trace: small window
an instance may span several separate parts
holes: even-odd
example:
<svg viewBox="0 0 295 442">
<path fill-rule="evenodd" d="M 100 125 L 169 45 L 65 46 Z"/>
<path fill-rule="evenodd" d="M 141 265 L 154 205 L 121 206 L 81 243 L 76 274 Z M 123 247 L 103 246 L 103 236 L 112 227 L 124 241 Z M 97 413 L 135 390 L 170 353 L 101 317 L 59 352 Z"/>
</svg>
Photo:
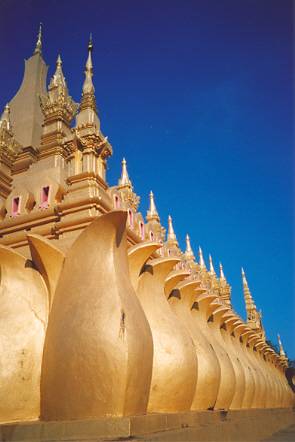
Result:
<svg viewBox="0 0 295 442">
<path fill-rule="evenodd" d="M 133 228 L 133 213 L 129 208 L 128 210 L 128 219 L 130 227 Z"/>
<path fill-rule="evenodd" d="M 12 216 L 17 216 L 20 212 L 20 197 L 14 197 L 12 201 Z"/>
<path fill-rule="evenodd" d="M 43 186 L 41 190 L 40 203 L 41 201 L 40 207 L 44 208 L 48 207 L 49 201 L 49 196 L 50 186 Z"/>
<path fill-rule="evenodd" d="M 139 223 L 140 231 L 140 236 L 143 241 L 145 237 L 145 231 L 143 222 L 142 221 Z"/>
<path fill-rule="evenodd" d="M 120 199 L 118 195 L 114 195 L 114 207 L 115 209 L 119 209 L 120 207 Z"/>
<path fill-rule="evenodd" d="M 150 240 L 153 241 L 154 239 L 154 235 L 153 231 L 150 231 Z"/>
</svg>

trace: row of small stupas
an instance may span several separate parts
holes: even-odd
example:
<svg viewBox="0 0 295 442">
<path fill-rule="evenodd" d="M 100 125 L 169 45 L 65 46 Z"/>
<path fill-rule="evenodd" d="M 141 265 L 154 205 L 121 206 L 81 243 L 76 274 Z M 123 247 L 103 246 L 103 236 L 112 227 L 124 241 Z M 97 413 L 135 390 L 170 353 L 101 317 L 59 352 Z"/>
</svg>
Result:
<svg viewBox="0 0 295 442">
<path fill-rule="evenodd" d="M 197 275 L 207 289 L 218 295 L 221 302 L 231 307 L 231 287 L 226 280 L 221 263 L 219 278 L 215 272 L 210 255 L 208 271 L 200 247 L 198 263 L 195 258 L 188 234 L 186 238 L 186 249 L 184 254 L 180 249 L 173 227 L 171 215 L 169 216 L 167 238 L 156 207 L 153 192 L 149 196 L 150 202 L 145 221 L 138 209 L 140 199 L 135 193 L 128 173 L 125 158 L 122 162 L 122 173 L 117 185 L 109 187 L 106 182 L 106 170 L 107 160 L 113 151 L 107 137 L 102 134 L 97 109 L 93 82 L 92 41 L 89 42 L 81 102 L 77 105 L 70 95 L 62 68 L 62 62 L 60 54 L 57 59 L 55 72 L 46 89 L 47 67 L 42 56 L 42 37 L 40 28 L 34 54 L 25 63 L 25 73 L 20 89 L 10 103 L 6 105 L 0 121 L 0 243 L 14 248 L 25 256 L 29 255 L 26 235 L 28 231 L 39 234 L 49 239 L 64 251 L 68 250 L 81 231 L 99 214 L 103 214 L 115 209 L 122 209 L 128 211 L 128 241 L 131 246 L 143 240 L 160 241 L 163 245 L 157 253 L 161 256 L 178 256 L 181 260 L 177 268 L 190 270 L 191 278 Z M 248 325 L 265 340 L 265 335 L 261 320 L 261 314 L 257 309 L 250 292 L 243 269 L 242 278 Z M 279 338 L 280 357 L 287 365 L 287 359 Z M 71 124 L 75 117 L 76 121 L 72 129 Z"/>
</svg>

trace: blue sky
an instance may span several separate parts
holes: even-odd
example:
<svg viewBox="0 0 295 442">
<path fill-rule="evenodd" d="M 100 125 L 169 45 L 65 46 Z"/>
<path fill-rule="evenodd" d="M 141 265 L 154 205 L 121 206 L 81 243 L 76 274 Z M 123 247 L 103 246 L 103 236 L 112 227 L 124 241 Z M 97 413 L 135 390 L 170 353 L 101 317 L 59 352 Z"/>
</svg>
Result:
<svg viewBox="0 0 295 442">
<path fill-rule="evenodd" d="M 44 24 L 43 55 L 49 66 L 49 79 L 53 72 L 57 53 L 61 53 L 64 71 L 71 94 L 76 101 L 80 100 L 88 36 L 92 31 L 94 43 L 94 78 L 97 102 L 103 131 L 113 145 L 114 155 L 109 162 L 108 181 L 111 186 L 118 180 L 122 156 L 126 156 L 129 172 L 136 191 L 141 197 L 141 210 L 145 215 L 150 189 L 154 192 L 159 213 L 164 226 L 170 212 L 179 242 L 183 247 L 186 232 L 190 234 L 194 251 L 201 244 L 206 257 L 211 252 L 216 266 L 222 261 L 227 278 L 233 289 L 232 298 L 234 308 L 244 317 L 240 267 L 244 266 L 256 305 L 263 310 L 263 320 L 268 338 L 275 342 L 279 331 L 289 357 L 295 358 L 294 328 L 294 241 L 293 124 L 294 120 L 292 74 L 292 2 L 287 0 L 208 0 L 108 1 L 0 0 L 0 49 L 1 59 L 0 82 L 1 86 L 0 103 L 1 109 L 19 88 L 23 73 L 23 60 L 32 54 L 40 21 Z"/>
</svg>

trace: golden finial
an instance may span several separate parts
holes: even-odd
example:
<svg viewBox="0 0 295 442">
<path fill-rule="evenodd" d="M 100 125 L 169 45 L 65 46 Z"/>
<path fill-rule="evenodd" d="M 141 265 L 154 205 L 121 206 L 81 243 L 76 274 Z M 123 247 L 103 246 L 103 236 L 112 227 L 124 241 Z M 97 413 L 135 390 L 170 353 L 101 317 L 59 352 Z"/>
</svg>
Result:
<svg viewBox="0 0 295 442">
<path fill-rule="evenodd" d="M 216 275 L 216 273 L 214 267 L 212 257 L 210 253 L 209 256 L 209 264 L 210 268 L 209 272 L 212 276 L 215 275 Z"/>
<path fill-rule="evenodd" d="M 194 258 L 194 254 L 190 243 L 190 238 L 188 234 L 186 236 L 186 247 L 185 254 L 186 258 Z"/>
<path fill-rule="evenodd" d="M 206 265 L 204 259 L 202 250 L 200 246 L 199 247 L 199 264 L 201 268 L 206 269 Z"/>
<path fill-rule="evenodd" d="M 220 269 L 220 280 L 226 280 L 223 270 L 223 266 L 221 262 L 219 265 Z"/>
<path fill-rule="evenodd" d="M 286 357 L 285 351 L 284 351 L 280 336 L 279 334 L 277 335 L 278 339 L 279 346 L 280 356 L 285 357 Z"/>
<path fill-rule="evenodd" d="M 150 202 L 149 206 L 149 210 L 147 211 L 147 215 L 146 217 L 147 221 L 156 220 L 156 221 L 160 221 L 160 220 L 155 203 L 154 199 L 154 195 L 152 191 L 150 191 L 149 198 Z"/>
<path fill-rule="evenodd" d="M 38 54 L 36 53 L 42 54 L 42 23 L 40 22 L 38 34 L 36 45 L 34 52 L 34 54 Z"/>
<path fill-rule="evenodd" d="M 90 32 L 88 47 L 88 51 L 92 51 L 93 49 L 92 32 L 91 34 Z"/>
<path fill-rule="evenodd" d="M 92 53 L 93 47 L 92 36 L 90 33 L 90 39 L 88 45 L 88 57 L 86 62 L 85 71 L 85 78 L 83 86 L 83 94 L 94 94 L 95 89 L 92 80 L 93 72 Z"/>
<path fill-rule="evenodd" d="M 118 185 L 121 186 L 130 186 L 131 188 L 132 184 L 128 174 L 127 167 L 127 163 L 125 159 L 126 158 L 123 158 L 122 163 L 122 169 L 121 176 L 118 182 Z"/>
<path fill-rule="evenodd" d="M 63 67 L 62 66 L 62 62 L 60 54 L 58 54 L 57 61 L 56 62 L 56 66 L 59 68 Z"/>
</svg>

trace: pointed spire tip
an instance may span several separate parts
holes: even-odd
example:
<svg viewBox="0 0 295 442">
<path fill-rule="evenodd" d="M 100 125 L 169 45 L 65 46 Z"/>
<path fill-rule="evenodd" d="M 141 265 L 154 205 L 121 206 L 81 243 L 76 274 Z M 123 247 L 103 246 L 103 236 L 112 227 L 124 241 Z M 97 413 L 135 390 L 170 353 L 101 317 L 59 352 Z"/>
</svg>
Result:
<svg viewBox="0 0 295 442">
<path fill-rule="evenodd" d="M 42 54 L 42 23 L 40 22 L 36 45 L 35 47 L 34 54 Z"/>
<path fill-rule="evenodd" d="M 226 279 L 223 271 L 223 266 L 221 262 L 219 263 L 220 273 L 220 278 L 221 280 L 225 280 Z"/>
<path fill-rule="evenodd" d="M 212 258 L 211 254 L 209 254 L 209 258 L 210 274 L 212 275 L 216 275 L 216 273 L 214 267 Z"/>
<path fill-rule="evenodd" d="M 200 267 L 206 269 L 206 266 L 205 261 L 203 256 L 203 252 L 201 246 L 199 246 L 199 263 Z"/>
<path fill-rule="evenodd" d="M 190 243 L 190 238 L 189 234 L 186 234 L 186 245 L 185 256 L 188 258 L 194 258 L 194 254 Z"/>
<path fill-rule="evenodd" d="M 88 46 L 88 50 L 91 51 L 93 50 L 93 42 L 92 37 L 92 33 L 91 31 L 89 38 Z"/>
</svg>

